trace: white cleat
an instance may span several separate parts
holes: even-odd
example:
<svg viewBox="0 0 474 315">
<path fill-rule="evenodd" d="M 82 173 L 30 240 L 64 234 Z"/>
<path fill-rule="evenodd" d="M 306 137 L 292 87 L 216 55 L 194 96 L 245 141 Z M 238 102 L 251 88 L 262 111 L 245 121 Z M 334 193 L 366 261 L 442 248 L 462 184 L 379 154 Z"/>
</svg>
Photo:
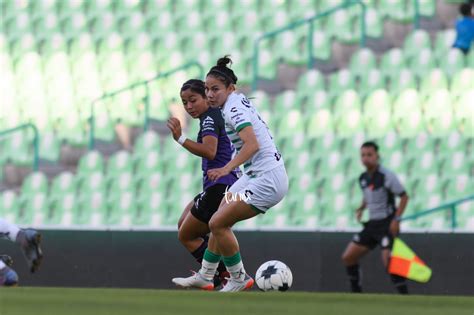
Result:
<svg viewBox="0 0 474 315">
<path fill-rule="evenodd" d="M 198 288 L 198 289 L 211 291 L 214 290 L 214 285 L 213 280 L 209 280 L 205 278 L 200 274 L 193 271 L 193 275 L 189 277 L 185 278 L 174 278 L 173 277 L 172 282 L 176 285 L 183 288 Z"/>
<path fill-rule="evenodd" d="M 248 290 L 252 288 L 254 284 L 254 280 L 250 276 L 246 274 L 244 280 L 239 280 L 231 278 L 226 279 L 228 280 L 226 284 L 219 292 L 236 292 Z"/>
</svg>

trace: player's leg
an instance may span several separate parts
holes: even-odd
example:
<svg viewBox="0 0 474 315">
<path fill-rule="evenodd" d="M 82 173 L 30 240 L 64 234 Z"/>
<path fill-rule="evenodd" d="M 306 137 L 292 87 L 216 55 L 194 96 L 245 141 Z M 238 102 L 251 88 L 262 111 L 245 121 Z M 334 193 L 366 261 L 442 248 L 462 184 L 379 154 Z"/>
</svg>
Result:
<svg viewBox="0 0 474 315">
<path fill-rule="evenodd" d="M 41 234 L 37 231 L 33 229 L 20 229 L 19 227 L 0 218 L 0 237 L 2 236 L 10 240 L 19 244 L 22 249 L 26 259 L 29 265 L 31 272 L 35 272 L 39 267 L 41 263 L 43 254 L 42 255 L 42 250 L 40 245 L 41 241 Z"/>
<path fill-rule="evenodd" d="M 0 255 L 0 286 L 16 286 L 18 283 L 18 276 L 16 272 L 11 268 L 13 264 L 13 261 L 11 257 L 7 255 Z"/>
<path fill-rule="evenodd" d="M 194 201 L 190 201 L 192 202 L 189 202 L 183 211 L 183 212 L 180 217 L 178 221 L 178 230 L 179 230 L 182 224 L 187 216 L 190 212 L 190 210 L 194 204 Z"/>
<path fill-rule="evenodd" d="M 238 200 L 223 204 L 209 222 L 209 226 L 212 232 L 212 238 L 216 240 L 216 245 L 221 255 L 229 273 L 231 281 L 224 287 L 223 291 L 239 291 L 252 287 L 254 282 L 246 273 L 244 267 L 241 257 L 239 244 L 231 228 L 235 223 L 252 218 L 259 214 L 252 207 L 252 206 L 241 200 Z"/>
<path fill-rule="evenodd" d="M 381 244 L 382 248 L 381 252 L 381 256 L 382 262 L 385 268 L 385 270 L 388 270 L 388 266 L 390 258 L 391 252 L 391 247 L 393 242 L 393 238 L 391 236 L 387 236 L 382 239 Z M 393 284 L 397 290 L 399 294 L 408 294 L 408 287 L 405 278 L 398 275 L 396 275 L 390 274 L 390 278 Z"/>
<path fill-rule="evenodd" d="M 362 277 L 359 262 L 362 257 L 370 251 L 368 247 L 357 243 L 352 240 L 348 245 L 343 254 L 341 258 L 346 268 L 350 283 L 352 292 L 362 292 Z"/>
</svg>

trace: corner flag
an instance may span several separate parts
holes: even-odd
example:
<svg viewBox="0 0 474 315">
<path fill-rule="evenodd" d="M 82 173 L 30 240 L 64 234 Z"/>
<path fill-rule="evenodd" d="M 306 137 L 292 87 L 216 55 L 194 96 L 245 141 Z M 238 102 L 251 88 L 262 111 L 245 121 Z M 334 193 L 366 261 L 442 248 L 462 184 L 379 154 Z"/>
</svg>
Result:
<svg viewBox="0 0 474 315">
<path fill-rule="evenodd" d="M 399 275 L 408 279 L 423 283 L 427 282 L 431 279 L 432 272 L 430 268 L 399 238 L 395 238 L 391 254 L 388 271 L 391 274 Z"/>
</svg>

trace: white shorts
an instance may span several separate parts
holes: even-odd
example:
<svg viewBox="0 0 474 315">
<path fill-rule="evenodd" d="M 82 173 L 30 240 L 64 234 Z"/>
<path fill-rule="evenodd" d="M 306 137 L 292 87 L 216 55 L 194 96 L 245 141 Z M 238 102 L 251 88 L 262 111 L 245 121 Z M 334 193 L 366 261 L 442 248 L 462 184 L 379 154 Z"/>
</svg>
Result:
<svg viewBox="0 0 474 315">
<path fill-rule="evenodd" d="M 288 191 L 288 178 L 284 164 L 271 170 L 256 176 L 250 176 L 245 174 L 241 177 L 231 186 L 229 190 L 235 197 L 236 193 L 245 202 L 250 205 L 253 209 L 259 213 L 265 213 L 270 208 L 274 206 L 282 200 Z"/>
</svg>

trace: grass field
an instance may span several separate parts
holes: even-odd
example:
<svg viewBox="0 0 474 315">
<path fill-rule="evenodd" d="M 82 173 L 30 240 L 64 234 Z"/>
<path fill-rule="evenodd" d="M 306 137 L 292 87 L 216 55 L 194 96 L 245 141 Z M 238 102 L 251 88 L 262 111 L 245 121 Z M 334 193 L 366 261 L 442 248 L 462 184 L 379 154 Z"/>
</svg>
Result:
<svg viewBox="0 0 474 315">
<path fill-rule="evenodd" d="M 145 315 L 150 314 L 159 315 L 202 314 L 209 315 L 218 314 L 222 315 L 285 314 L 302 315 L 306 314 L 343 315 L 359 315 L 383 314 L 410 315 L 437 314 L 474 315 L 474 297 L 419 296 L 378 295 L 370 294 L 357 295 L 329 293 L 277 292 L 268 293 L 258 292 L 246 292 L 235 294 L 224 294 L 213 292 L 166 290 L 108 289 L 37 288 L 0 288 L 0 315 L 63 315 L 83 315 L 87 314 L 102 315 L 113 315 L 130 314 Z"/>
</svg>

